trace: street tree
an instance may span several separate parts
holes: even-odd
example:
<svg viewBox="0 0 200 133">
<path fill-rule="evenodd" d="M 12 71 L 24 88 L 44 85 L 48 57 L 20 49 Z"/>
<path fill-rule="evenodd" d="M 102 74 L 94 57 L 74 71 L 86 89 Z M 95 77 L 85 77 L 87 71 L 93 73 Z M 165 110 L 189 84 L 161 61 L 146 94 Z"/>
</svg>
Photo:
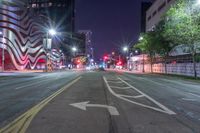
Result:
<svg viewBox="0 0 200 133">
<path fill-rule="evenodd" d="M 174 43 L 169 39 L 166 37 L 165 36 L 165 21 L 163 20 L 161 21 L 160 22 L 157 26 L 156 24 L 156 27 L 154 29 L 155 34 L 154 38 L 155 37 L 156 48 L 155 51 L 156 49 L 156 54 L 160 55 L 162 58 L 163 56 L 165 68 L 165 73 L 167 73 L 167 59 L 169 56 L 170 51 L 176 46 L 176 43 Z"/>
<path fill-rule="evenodd" d="M 141 38 L 143 39 L 139 39 L 141 40 L 135 45 L 134 44 L 134 48 L 137 48 L 141 50 L 143 54 L 145 53 L 149 56 L 151 67 L 151 72 L 153 72 L 153 66 L 152 68 L 153 64 L 153 60 L 155 56 L 156 50 L 156 45 L 154 44 L 158 44 L 154 42 L 156 42 L 155 33 L 154 31 L 149 31 L 149 32 L 141 34 Z"/>
<path fill-rule="evenodd" d="M 195 59 L 197 51 L 197 46 L 200 45 L 200 20 L 200 9 L 195 2 L 197 1 L 193 0 L 177 0 L 175 4 L 170 8 L 166 14 L 165 18 L 164 33 L 165 36 L 163 37 L 167 38 L 175 44 L 178 44 L 187 46 L 189 48 L 188 52 L 192 55 L 193 61 L 194 75 L 196 79 L 197 75 L 196 66 L 196 61 Z"/>
</svg>

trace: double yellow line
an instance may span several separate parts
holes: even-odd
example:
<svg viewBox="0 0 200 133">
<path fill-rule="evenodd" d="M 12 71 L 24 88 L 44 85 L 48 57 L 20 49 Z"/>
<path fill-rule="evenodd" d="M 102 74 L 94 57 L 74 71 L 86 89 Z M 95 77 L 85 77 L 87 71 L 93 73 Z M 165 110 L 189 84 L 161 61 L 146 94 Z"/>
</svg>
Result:
<svg viewBox="0 0 200 133">
<path fill-rule="evenodd" d="M 29 110 L 17 118 L 12 122 L 4 127 L 5 128 L 0 129 L 0 133 L 25 133 L 30 124 L 33 119 L 42 108 L 44 107 L 53 99 L 64 91 L 71 86 L 81 79 L 81 76 L 80 76 L 62 88 L 60 89 L 56 92 L 42 101 L 38 104 L 33 107 Z"/>
</svg>

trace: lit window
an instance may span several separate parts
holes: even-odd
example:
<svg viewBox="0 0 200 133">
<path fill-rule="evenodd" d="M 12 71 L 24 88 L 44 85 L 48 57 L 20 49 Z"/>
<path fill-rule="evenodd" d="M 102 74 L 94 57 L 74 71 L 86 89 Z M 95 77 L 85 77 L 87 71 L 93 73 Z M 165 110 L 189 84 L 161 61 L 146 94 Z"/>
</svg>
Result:
<svg viewBox="0 0 200 133">
<path fill-rule="evenodd" d="M 36 8 L 37 5 L 36 4 L 32 4 L 32 8 Z"/>
<path fill-rule="evenodd" d="M 49 7 L 52 6 L 52 3 L 49 3 L 48 7 L 49 5 Z"/>
</svg>

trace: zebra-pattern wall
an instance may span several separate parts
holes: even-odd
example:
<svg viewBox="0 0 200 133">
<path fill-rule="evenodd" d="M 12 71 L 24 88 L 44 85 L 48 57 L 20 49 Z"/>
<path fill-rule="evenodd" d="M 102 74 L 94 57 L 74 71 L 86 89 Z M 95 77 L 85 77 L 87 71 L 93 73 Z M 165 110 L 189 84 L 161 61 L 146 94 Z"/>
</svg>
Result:
<svg viewBox="0 0 200 133">
<path fill-rule="evenodd" d="M 31 16 L 31 12 L 30 9 L 24 7 L 24 8 L 12 5 L 12 2 L 17 3 L 17 1 L 15 0 L 6 0 L 6 2 L 0 2 L 0 29 L 3 33 L 0 37 L 0 49 L 4 48 L 7 53 L 9 54 L 9 58 L 11 59 L 12 63 L 16 69 L 21 70 L 28 68 L 34 69 L 36 66 L 39 60 L 44 59 L 45 59 L 45 52 L 42 43 L 43 33 L 38 22 L 35 21 L 33 16 Z M 18 0 L 19 3 L 22 0 Z M 2 58 L 2 55 L 0 55 L 0 58 Z"/>
</svg>

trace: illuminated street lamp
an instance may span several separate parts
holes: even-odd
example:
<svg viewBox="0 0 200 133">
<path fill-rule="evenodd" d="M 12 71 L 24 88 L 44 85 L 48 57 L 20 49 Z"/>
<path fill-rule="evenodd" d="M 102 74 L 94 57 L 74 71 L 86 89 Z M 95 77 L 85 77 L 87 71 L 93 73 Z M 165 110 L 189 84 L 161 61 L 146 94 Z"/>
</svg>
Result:
<svg viewBox="0 0 200 133">
<path fill-rule="evenodd" d="M 76 47 L 72 47 L 72 51 L 75 52 L 77 51 L 77 48 Z"/>
<path fill-rule="evenodd" d="M 128 52 L 128 47 L 126 45 L 124 48 L 123 46 L 123 51 L 126 52 Z"/>
<path fill-rule="evenodd" d="M 144 57 L 144 52 L 142 50 L 143 60 L 143 67 L 142 72 L 144 73 L 145 72 L 145 68 Z M 140 35 L 139 41 L 142 41 L 144 38 L 141 36 Z"/>
<path fill-rule="evenodd" d="M 139 41 L 142 41 L 144 38 L 141 36 L 140 35 Z"/>
<path fill-rule="evenodd" d="M 74 55 L 75 56 L 76 56 L 76 52 L 79 50 L 74 46 L 73 48 L 72 46 L 72 51 Z"/>
<path fill-rule="evenodd" d="M 53 29 L 50 29 L 48 33 L 53 36 L 54 36 L 58 33 Z"/>
<path fill-rule="evenodd" d="M 58 33 L 53 29 L 51 29 L 47 31 L 46 40 L 46 73 L 48 70 L 48 55 L 49 51 L 51 48 L 51 42 L 48 41 L 49 39 L 49 35 L 54 36 Z M 47 43 L 49 42 L 49 44 Z M 50 39 L 50 41 L 51 41 L 51 40 Z"/>
</svg>

